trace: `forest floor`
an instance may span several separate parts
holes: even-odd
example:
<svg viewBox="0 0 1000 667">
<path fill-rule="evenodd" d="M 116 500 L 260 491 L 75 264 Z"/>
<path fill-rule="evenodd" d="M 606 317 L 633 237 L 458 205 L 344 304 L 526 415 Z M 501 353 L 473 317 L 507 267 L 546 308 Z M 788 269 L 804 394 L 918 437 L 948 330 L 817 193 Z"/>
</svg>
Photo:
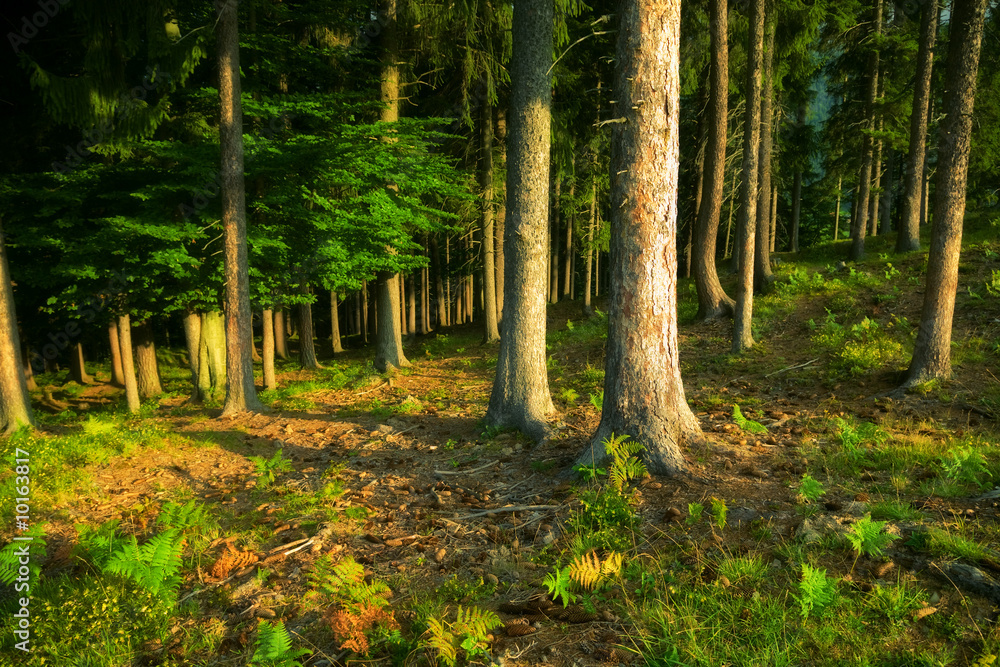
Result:
<svg viewBox="0 0 1000 667">
<path fill-rule="evenodd" d="M 369 349 L 351 350 L 312 372 L 282 361 L 277 392 L 264 392 L 268 413 L 222 420 L 218 406 L 190 405 L 179 351 L 161 350 L 166 396 L 145 405 L 140 419 L 125 419 L 104 371 L 93 386 L 80 387 L 58 375 L 42 377 L 43 428 L 0 443 L 7 459 L 17 447 L 31 456 L 32 520 L 43 526 L 45 546 L 32 555 L 31 655 L 12 650 L 13 615 L 4 612 L 1 665 L 291 665 L 296 649 L 303 665 L 447 664 L 560 665 L 989 665 L 1000 651 L 1000 565 L 998 512 L 1000 381 L 1000 242 L 970 238 L 964 247 L 953 346 L 954 380 L 890 398 L 911 351 L 922 300 L 924 255 L 882 256 L 882 238 L 870 241 L 868 261 L 837 269 L 844 245 L 829 245 L 778 265 L 775 289 L 755 301 L 755 348 L 741 356 L 729 354 L 730 321 L 694 324 L 694 284 L 680 282 L 681 351 L 686 393 L 707 440 L 684 451 L 691 474 L 673 479 L 638 477 L 618 490 L 610 479 L 627 468 L 570 470 L 599 423 L 606 318 L 584 318 L 578 301 L 549 307 L 549 381 L 556 407 L 552 438 L 538 447 L 514 433 L 482 426 L 498 348 L 480 345 L 475 325 L 415 339 L 406 348 L 413 365 L 390 378 L 372 371 Z M 14 515 L 13 473 L 3 472 L 0 513 Z"/>
</svg>

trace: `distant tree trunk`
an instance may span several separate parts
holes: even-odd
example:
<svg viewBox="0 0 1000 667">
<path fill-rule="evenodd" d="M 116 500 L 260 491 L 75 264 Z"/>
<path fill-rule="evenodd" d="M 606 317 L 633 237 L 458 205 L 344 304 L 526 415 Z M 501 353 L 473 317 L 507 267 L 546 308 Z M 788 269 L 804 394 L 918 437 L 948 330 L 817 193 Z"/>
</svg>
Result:
<svg viewBox="0 0 1000 667">
<path fill-rule="evenodd" d="M 34 426 L 34 418 L 32 410 L 21 357 L 21 347 L 14 298 L 13 284 L 7 258 L 1 220 L 0 223 L 0 434 L 9 435 L 23 426 Z"/>
<path fill-rule="evenodd" d="M 224 247 L 227 350 L 227 374 L 226 397 L 223 414 L 228 416 L 247 411 L 256 412 L 263 410 L 263 406 L 257 398 L 253 373 L 253 363 L 249 348 L 252 342 L 247 251 L 241 96 L 237 10 L 238 0 L 228 0 L 220 5 L 217 30 L 219 69 L 221 175 L 221 201 Z"/>
<path fill-rule="evenodd" d="M 759 191 L 757 202 L 754 262 L 754 289 L 759 292 L 765 292 L 775 279 L 770 264 L 771 179 L 772 173 L 774 102 L 774 72 L 773 57 L 777 16 L 765 16 L 766 28 L 762 82 L 762 92 L 760 126 L 759 166 L 760 174 L 758 185 Z M 776 13 L 774 8 L 770 14 Z"/>
<path fill-rule="evenodd" d="M 379 320 L 378 299 L 377 295 L 379 290 L 376 279 L 376 283 L 366 290 L 367 295 L 366 304 L 367 338 L 369 342 L 377 342 L 378 338 L 378 324 Z"/>
<path fill-rule="evenodd" d="M 724 253 L 724 257 L 732 257 L 731 265 L 735 268 L 738 263 L 735 259 L 736 252 L 731 255 L 731 235 L 734 212 L 737 198 L 736 193 L 737 175 L 734 169 L 731 186 L 730 199 L 730 203 L 728 215 Z"/>
<path fill-rule="evenodd" d="M 138 390 L 133 355 L 131 328 L 129 315 L 118 315 L 118 322 L 119 346 L 122 358 L 122 368 L 125 380 L 126 406 L 129 413 L 134 414 L 138 413 L 141 405 Z"/>
<path fill-rule="evenodd" d="M 965 210 L 968 164 L 979 58 L 982 40 L 987 0 L 954 0 L 948 52 L 944 107 L 945 114 L 939 138 L 936 195 L 923 310 L 912 359 L 903 386 L 910 387 L 935 378 L 948 379 L 951 375 L 950 349 L 953 318 L 958 281 L 958 273 L 963 221 Z"/>
<path fill-rule="evenodd" d="M 112 319 L 108 326 L 111 360 L 111 384 L 124 389 L 125 381 L 122 365 L 118 331 L 116 319 Z"/>
<path fill-rule="evenodd" d="M 444 278 L 443 276 L 445 269 L 440 257 L 440 249 L 437 240 L 437 235 L 433 235 L 430 240 L 431 248 L 431 261 L 434 272 L 437 318 L 438 327 L 443 328 L 448 326 L 448 319 L 447 302 Z"/>
<path fill-rule="evenodd" d="M 140 398 L 147 399 L 163 393 L 159 375 L 154 336 L 152 327 L 148 319 L 137 324 L 133 329 L 133 342 L 137 381 L 137 387 Z"/>
<path fill-rule="evenodd" d="M 721 286 L 716 267 L 716 254 L 718 231 L 724 195 L 728 110 L 728 31 L 727 0 L 710 0 L 711 66 L 709 84 L 709 104 L 707 112 L 707 139 L 704 168 L 704 186 L 695 229 L 694 254 L 693 258 L 695 282 L 698 299 L 698 320 L 709 320 L 732 313 L 734 303 Z"/>
<path fill-rule="evenodd" d="M 288 355 L 286 335 L 285 313 L 283 308 L 279 306 L 273 310 L 273 323 L 275 342 L 275 352 L 276 356 L 282 359 L 288 359 Z"/>
<path fill-rule="evenodd" d="M 484 104 L 480 124 L 481 147 L 479 172 L 482 195 L 482 224 L 479 234 L 480 246 L 483 257 L 483 289 L 484 329 L 483 342 L 491 344 L 499 341 L 499 335 L 496 299 L 496 281 L 494 241 L 493 160 L 493 118 L 492 107 L 488 104 Z"/>
<path fill-rule="evenodd" d="M 545 255 L 548 250 L 547 216 L 550 157 L 551 85 L 553 3 L 545 0 L 524 0 L 513 6 L 510 111 L 507 181 L 507 211 L 505 233 L 505 269 L 504 320 L 494 384 L 485 420 L 489 425 L 516 428 L 537 441 L 548 434 L 545 418 L 555 410 L 549 392 L 546 359 Z"/>
<path fill-rule="evenodd" d="M 417 317 L 416 292 L 416 286 L 419 281 L 418 275 L 422 275 L 422 269 L 420 274 L 415 273 L 410 275 L 410 279 L 407 283 L 407 292 L 408 332 L 411 337 L 417 335 L 417 325 L 416 321 Z"/>
<path fill-rule="evenodd" d="M 72 379 L 80 385 L 85 385 L 93 383 L 93 379 L 86 371 L 82 345 L 78 341 L 73 347 L 70 353 L 70 374 Z"/>
<path fill-rule="evenodd" d="M 575 214 L 571 214 L 565 221 L 565 226 L 566 230 L 563 263 L 563 275 L 562 294 L 563 298 L 573 300 L 572 291 L 573 259 L 573 229 L 575 221 Z M 571 180 L 570 184 L 569 199 L 571 203 L 575 201 L 575 180 Z"/>
<path fill-rule="evenodd" d="M 263 377 L 263 386 L 265 390 L 276 390 L 275 361 L 275 346 L 274 323 L 273 313 L 272 309 L 264 309 L 262 315 L 262 355 Z"/>
<path fill-rule="evenodd" d="M 255 363 L 261 362 L 261 358 L 257 350 L 255 342 L 253 335 L 253 314 L 251 311 L 251 329 L 250 348 L 252 361 Z"/>
<path fill-rule="evenodd" d="M 311 302 L 299 304 L 299 338 L 300 364 L 303 369 L 314 370 L 321 368 L 317 360 L 315 351 L 313 321 L 311 306 Z M 302 290 L 303 295 L 311 295 L 311 289 L 306 285 Z"/>
<path fill-rule="evenodd" d="M 495 276 L 496 308 L 498 324 L 503 320 L 505 282 L 504 277 L 505 266 L 504 241 L 506 210 L 506 181 L 500 181 L 501 198 L 495 204 L 496 213 L 494 234 L 495 244 Z M 502 168 L 506 168 L 506 149 L 507 127 L 505 110 L 498 109 L 496 115 L 496 136 L 499 158 Z"/>
<path fill-rule="evenodd" d="M 34 378 L 33 369 L 31 363 L 31 357 L 30 348 L 26 345 L 22 346 L 23 352 L 22 360 L 24 372 L 24 375 L 27 391 L 33 391 L 39 388 Z"/>
<path fill-rule="evenodd" d="M 835 226 L 833 240 L 839 240 L 839 227 L 841 215 L 841 206 L 842 184 L 842 177 L 838 177 L 838 184 L 836 194 L 835 221 Z"/>
<path fill-rule="evenodd" d="M 402 336 L 408 336 L 410 333 L 409 325 L 409 320 L 407 312 L 407 292 L 405 275 L 401 272 L 396 274 L 396 278 L 399 289 L 400 325 L 400 331 Z"/>
<path fill-rule="evenodd" d="M 401 332 L 398 322 L 399 312 L 398 302 L 399 292 L 396 282 L 396 277 L 393 273 L 386 271 L 381 271 L 378 275 L 377 283 L 378 295 L 377 301 L 379 325 L 377 329 L 376 352 L 375 366 L 381 372 L 387 372 L 399 368 L 411 366 L 406 358 L 403 350 Z"/>
<path fill-rule="evenodd" d="M 791 225 L 792 229 L 791 236 L 791 252 L 795 253 L 799 253 L 799 234 L 801 210 L 802 182 L 803 174 L 801 169 L 795 171 L 793 184 L 792 201 L 792 218 Z M 839 209 L 839 197 L 838 199 L 838 211 Z"/>
<path fill-rule="evenodd" d="M 424 334 L 429 334 L 432 330 L 430 311 L 430 270 L 428 266 L 424 266 L 422 270 L 421 296 L 422 300 L 421 312 L 422 324 L 420 333 Z"/>
<path fill-rule="evenodd" d="M 652 474 L 672 475 L 687 469 L 680 446 L 701 439 L 701 429 L 686 401 L 680 373 L 676 315 L 678 146 L 680 96 L 679 92 L 680 0 L 627 0 L 619 5 L 620 23 L 617 46 L 615 91 L 619 104 L 616 111 L 628 120 L 613 127 L 611 145 L 611 271 L 604 399 L 600 425 L 590 444 L 577 459 L 578 464 L 593 465 L 609 458 L 603 442 L 613 435 L 628 435 L 644 446 L 643 458 Z"/>
<path fill-rule="evenodd" d="M 708 139 L 708 126 L 710 119 L 706 117 L 698 123 L 700 130 L 699 144 L 694 167 L 697 174 L 692 212 L 686 225 L 686 241 L 684 247 L 684 278 L 691 278 L 693 271 L 695 237 L 698 233 L 696 228 L 701 209 L 705 177 L 706 159 L 706 151 Z"/>
<path fill-rule="evenodd" d="M 848 259 L 859 262 L 864 256 L 864 250 L 868 221 L 868 211 L 871 188 L 874 154 L 874 141 L 873 134 L 875 127 L 876 106 L 879 87 L 879 66 L 880 58 L 877 44 L 872 44 L 869 58 L 868 71 L 870 76 L 865 111 L 866 116 L 862 149 L 862 159 L 856 207 L 857 218 L 852 227 L 852 243 Z M 882 0 L 874 0 L 872 28 L 870 34 L 870 41 L 877 42 L 881 33 L 883 9 Z"/>
<path fill-rule="evenodd" d="M 869 226 L 868 235 L 874 237 L 878 232 L 878 217 L 880 212 L 881 184 L 883 173 L 883 164 L 882 160 L 883 144 L 882 139 L 876 139 L 872 175 L 872 193 L 869 204 Z M 881 97 L 884 86 L 885 72 L 884 67 L 880 74 L 880 86 L 879 97 Z M 884 119 L 880 116 L 877 122 L 877 130 L 881 135 L 884 125 Z"/>
<path fill-rule="evenodd" d="M 199 345 L 199 390 L 202 396 L 213 399 L 219 396 L 225 389 L 227 382 L 227 352 L 225 320 L 221 312 L 215 311 L 202 313 L 201 320 L 201 339 Z"/>
<path fill-rule="evenodd" d="M 551 223 L 549 238 L 550 253 L 549 266 L 550 275 L 549 280 L 549 302 L 553 304 L 558 303 L 559 273 L 559 246 L 558 241 L 560 234 L 561 212 L 560 208 L 561 200 L 561 179 L 558 173 L 557 166 L 554 161 L 551 167 L 552 173 L 552 205 L 550 217 Z"/>
<path fill-rule="evenodd" d="M 586 243 L 586 256 L 583 312 L 586 317 L 593 315 L 592 298 L 592 274 L 594 266 L 594 260 L 595 250 L 594 245 L 596 229 L 597 187 L 597 178 L 595 173 L 592 177 L 592 187 L 590 213 Z"/>
<path fill-rule="evenodd" d="M 934 48 L 936 38 L 938 18 L 938 0 L 922 0 L 922 13 L 910 126 L 909 152 L 907 157 L 901 217 L 897 237 L 896 252 L 906 252 L 920 249 L 919 228 L 924 201 L 923 188 L 926 164 L 927 136 Z"/>
<path fill-rule="evenodd" d="M 330 295 L 331 321 L 331 347 L 333 354 L 338 354 L 344 351 L 342 345 L 341 338 L 339 312 L 339 301 L 337 292 L 331 290 Z"/>
<path fill-rule="evenodd" d="M 444 283 L 444 295 L 445 317 L 446 325 L 451 325 L 456 323 L 452 308 L 453 304 L 453 300 L 451 288 L 451 264 L 450 237 L 446 235 L 445 242 Z"/>
<path fill-rule="evenodd" d="M 888 156 L 886 161 L 885 172 L 882 179 L 882 194 L 880 200 L 880 234 L 885 235 L 890 234 L 892 205 L 893 201 L 895 161 L 896 151 L 890 146 L 888 150 Z"/>
<path fill-rule="evenodd" d="M 750 9 L 747 57 L 747 80 L 745 94 L 746 106 L 742 170 L 743 178 L 738 225 L 739 235 L 734 251 L 738 258 L 739 271 L 734 316 L 732 351 L 739 354 L 754 344 L 751 331 L 754 279 L 755 222 L 754 217 L 757 213 L 759 144 L 761 135 L 761 111 L 760 107 L 763 63 L 764 17 L 764 0 L 751 0 Z"/>
<path fill-rule="evenodd" d="M 183 321 L 189 369 L 191 373 L 192 383 L 190 402 L 200 402 L 205 399 L 200 390 L 200 375 L 202 371 L 201 360 L 199 351 L 201 340 L 202 318 L 197 312 L 189 308 L 185 313 Z M 209 373 L 206 367 L 203 372 Z"/>
</svg>

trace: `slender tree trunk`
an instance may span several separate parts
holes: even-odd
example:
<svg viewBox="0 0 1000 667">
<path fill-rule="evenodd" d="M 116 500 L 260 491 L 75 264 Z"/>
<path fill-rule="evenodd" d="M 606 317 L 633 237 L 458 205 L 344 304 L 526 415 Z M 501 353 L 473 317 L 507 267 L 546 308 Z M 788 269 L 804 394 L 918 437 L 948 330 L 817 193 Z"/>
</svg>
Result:
<svg viewBox="0 0 1000 667">
<path fill-rule="evenodd" d="M 545 0 L 525 0 L 513 6 L 510 113 L 507 182 L 507 211 L 505 231 L 505 270 L 504 318 L 495 379 L 485 419 L 489 425 L 515 427 L 536 440 L 544 438 L 548 432 L 545 418 L 555 410 L 549 392 L 546 361 L 545 255 L 548 248 L 547 218 L 550 157 L 551 87 L 549 72 L 552 63 L 553 3 Z"/>
<path fill-rule="evenodd" d="M 446 235 L 445 240 L 445 259 L 444 268 L 445 272 L 444 299 L 446 325 L 456 324 L 456 317 L 453 313 L 453 300 L 451 286 L 451 260 L 450 237 Z"/>
<path fill-rule="evenodd" d="M 680 446 L 702 437 L 699 425 L 687 403 L 680 373 L 676 316 L 678 147 L 679 121 L 680 0 L 625 0 L 620 6 L 615 89 L 619 104 L 617 110 L 628 122 L 614 125 L 611 143 L 611 272 L 604 400 L 600 425 L 590 444 L 576 462 L 593 465 L 607 459 L 604 441 L 616 435 L 627 435 L 643 446 L 647 467 L 653 474 L 672 475 L 687 469 Z"/>
<path fill-rule="evenodd" d="M 738 225 L 739 235 L 734 252 L 738 257 L 739 272 L 735 305 L 732 349 L 733 353 L 740 353 L 754 345 L 751 330 L 752 308 L 753 304 L 755 229 L 754 217 L 757 213 L 759 144 L 761 135 L 761 111 L 760 107 L 763 63 L 764 19 L 764 0 L 751 0 L 750 7 L 747 65 L 747 80 L 745 94 L 746 106 L 742 170 L 743 178 Z"/>
<path fill-rule="evenodd" d="M 321 368 L 317 360 L 315 351 L 313 323 L 311 302 L 299 303 L 299 342 L 300 364 L 303 369 L 314 370 Z M 303 286 L 302 295 L 311 295 L 310 286 Z"/>
<path fill-rule="evenodd" d="M 274 319 L 272 309 L 264 309 L 262 315 L 262 352 L 263 384 L 264 390 L 275 390 L 277 386 L 275 372 L 275 338 Z"/>
<path fill-rule="evenodd" d="M 286 334 L 285 313 L 283 308 L 279 306 L 273 310 L 273 323 L 275 342 L 275 352 L 276 356 L 282 359 L 288 359 L 288 355 Z"/>
<path fill-rule="evenodd" d="M 882 192 L 880 200 L 880 234 L 887 235 L 891 232 L 891 216 L 893 200 L 895 163 L 896 151 L 890 146 L 888 150 L 888 155 L 882 181 Z"/>
<path fill-rule="evenodd" d="M 367 281 L 363 281 L 362 286 L 362 304 L 363 338 L 366 345 L 370 343 L 375 338 L 376 322 L 376 315 L 374 305 L 374 292 L 369 290 Z"/>
<path fill-rule="evenodd" d="M 968 166 L 979 57 L 983 33 L 987 0 L 954 0 L 948 52 L 944 107 L 945 115 L 939 139 L 935 206 L 923 309 L 912 360 L 903 387 L 911 387 L 935 378 L 948 379 L 951 375 L 950 351 L 953 316 L 958 283 L 958 273 L 963 221 L 965 210 Z"/>
<path fill-rule="evenodd" d="M 562 294 L 563 298 L 572 300 L 573 254 L 573 229 L 575 221 L 575 213 L 571 213 L 565 222 L 566 231 L 565 238 L 565 244 L 563 262 L 563 275 Z M 575 201 L 575 179 L 570 182 L 569 199 L 571 203 Z M 575 157 L 573 160 L 575 166 Z"/>
<path fill-rule="evenodd" d="M 426 265 L 422 270 L 421 294 L 422 302 L 421 312 L 422 322 L 421 333 L 426 335 L 430 333 L 432 329 L 430 313 L 430 269 Z"/>
<path fill-rule="evenodd" d="M 727 0 L 710 0 L 711 63 L 707 125 L 707 141 L 705 155 L 703 192 L 695 230 L 694 255 L 694 274 L 699 306 L 697 316 L 699 320 L 708 320 L 732 313 L 734 303 L 721 286 L 716 268 L 716 252 L 718 231 L 724 195 L 728 107 L 728 29 Z"/>
<path fill-rule="evenodd" d="M 586 256 L 583 311 L 585 317 L 593 316 L 592 297 L 592 274 L 594 266 L 594 259 L 595 251 L 594 244 L 596 228 L 597 186 L 597 181 L 596 172 L 592 176 L 592 184 L 590 214 L 586 243 Z M 596 171 L 596 163 L 594 167 Z"/>
<path fill-rule="evenodd" d="M 448 318 L 447 301 L 444 277 L 444 273 L 445 269 L 442 264 L 439 245 L 437 241 L 437 235 L 431 236 L 431 262 L 434 270 L 437 318 L 438 328 L 443 328 L 448 326 Z"/>
<path fill-rule="evenodd" d="M 159 375 L 154 336 L 152 327 L 149 319 L 135 325 L 133 329 L 133 342 L 137 381 L 137 387 L 140 398 L 147 399 L 163 393 Z"/>
<path fill-rule="evenodd" d="M 342 346 L 341 337 L 339 311 L 339 302 L 338 295 L 336 291 L 331 290 L 330 295 L 331 321 L 331 347 L 333 354 L 343 353 L 344 350 Z"/>
<path fill-rule="evenodd" d="M 766 26 L 765 45 L 762 81 L 762 94 L 760 120 L 759 195 L 757 201 L 754 265 L 754 289 L 759 292 L 765 292 L 775 279 L 770 264 L 771 178 L 772 172 L 774 101 L 774 72 L 773 57 L 777 17 L 765 15 Z M 772 5 L 771 15 L 775 13 L 775 9 Z"/>
<path fill-rule="evenodd" d="M 0 434 L 10 434 L 24 426 L 35 426 L 21 355 L 21 346 L 15 309 L 13 285 L 6 253 L 2 224 L 0 220 Z"/>
<path fill-rule="evenodd" d="M 108 326 L 111 360 L 111 384 L 124 389 L 125 381 L 122 365 L 118 331 L 117 328 L 117 319 L 112 319 Z"/>
<path fill-rule="evenodd" d="M 553 173 L 552 182 L 552 193 L 551 226 L 549 238 L 550 252 L 549 269 L 550 273 L 549 284 L 549 302 L 553 304 L 558 303 L 559 275 L 559 247 L 558 243 L 561 219 L 561 179 L 558 173 L 557 166 L 554 161 L 551 168 Z"/>
<path fill-rule="evenodd" d="M 483 256 L 483 287 L 484 329 L 483 342 L 490 344 L 498 342 L 500 338 L 496 302 L 496 279 L 494 241 L 493 160 L 493 119 L 492 106 L 484 103 L 480 125 L 481 150 L 480 159 L 480 186 L 482 193 L 482 226 L 480 232 L 480 246 Z"/>
<path fill-rule="evenodd" d="M 796 170 L 793 182 L 792 203 L 792 219 L 791 224 L 792 228 L 791 239 L 791 252 L 795 253 L 799 253 L 799 234 L 801 210 L 802 184 L 803 174 L 801 170 Z M 838 210 L 839 208 L 839 197 L 838 199 Z"/>
<path fill-rule="evenodd" d="M 407 311 L 406 281 L 404 276 L 401 272 L 396 274 L 396 280 L 399 288 L 400 326 L 400 332 L 402 336 L 408 336 L 410 332 L 408 325 L 409 321 Z"/>
<path fill-rule="evenodd" d="M 128 412 L 132 414 L 138 413 L 140 409 L 140 399 L 137 384 L 133 355 L 131 328 L 129 315 L 118 315 L 118 324 L 119 344 L 122 360 L 122 368 L 125 381 L 126 405 Z"/>
<path fill-rule="evenodd" d="M 410 362 L 406 358 L 403 351 L 401 332 L 398 322 L 399 312 L 398 302 L 399 292 L 396 282 L 396 276 L 390 272 L 382 271 L 378 274 L 377 286 L 378 296 L 377 300 L 379 325 L 377 331 L 375 367 L 381 372 L 390 372 L 395 369 L 409 366 Z"/>
<path fill-rule="evenodd" d="M 419 280 L 418 275 L 422 275 L 422 269 L 420 274 L 414 273 L 410 275 L 410 279 L 407 283 L 407 300 L 408 324 L 407 328 L 410 336 L 414 336 L 418 333 L 416 319 L 417 319 L 416 290 L 416 285 Z"/>
<path fill-rule="evenodd" d="M 862 162 L 857 197 L 858 201 L 856 209 L 857 218 L 852 227 L 852 242 L 849 259 L 853 261 L 860 261 L 864 256 L 864 250 L 868 221 L 868 211 L 871 188 L 874 154 L 874 141 L 873 134 L 875 127 L 876 106 L 879 87 L 879 66 L 880 58 L 877 45 L 872 44 L 868 67 L 870 78 L 865 110 L 866 124 L 862 150 Z M 881 34 L 883 7 L 882 0 L 874 0 L 873 17 L 871 32 L 871 41 L 877 42 Z"/>
<path fill-rule="evenodd" d="M 839 239 L 839 227 L 841 215 L 841 205 L 842 183 L 842 177 L 838 177 L 838 183 L 836 195 L 835 218 L 835 226 L 833 238 L 835 241 Z"/>
<path fill-rule="evenodd" d="M 253 334 L 253 313 L 251 310 L 251 332 L 250 345 L 251 357 L 254 364 L 261 362 L 261 358 L 257 350 L 256 345 Z"/>
<path fill-rule="evenodd" d="M 938 0 L 922 0 L 922 10 L 920 32 L 910 126 L 910 136 L 909 151 L 906 162 L 902 210 L 896 245 L 896 252 L 906 252 L 920 249 L 919 230 L 922 209 L 924 204 L 923 187 L 926 164 L 927 137 L 933 61 L 938 19 Z"/>
<path fill-rule="evenodd" d="M 201 384 L 199 379 L 202 372 L 209 373 L 208 369 L 201 366 L 200 350 L 202 323 L 202 318 L 197 312 L 189 308 L 185 313 L 183 321 L 189 369 L 191 373 L 192 387 L 190 401 L 199 403 L 205 399 L 200 390 Z"/>
<path fill-rule="evenodd" d="M 601 275 L 600 268 L 600 260 L 601 254 L 600 250 L 595 249 L 594 268 L 594 297 L 596 298 L 600 296 Z"/>
<path fill-rule="evenodd" d="M 30 392 L 39 389 L 34 377 L 33 369 L 31 363 L 31 357 L 30 348 L 26 345 L 22 346 L 23 351 L 22 364 L 23 362 L 24 376 L 27 390 Z"/>
<path fill-rule="evenodd" d="M 88 374 L 86 370 L 82 344 L 78 342 L 73 347 L 70 353 L 70 374 L 72 379 L 80 385 L 86 385 L 93 383 L 93 378 Z"/>
<path fill-rule="evenodd" d="M 237 14 L 238 0 L 227 0 L 219 5 L 218 36 L 220 118 L 221 176 L 221 205 L 224 234 L 225 296 L 226 301 L 227 369 L 226 399 L 222 415 L 230 416 L 245 411 L 258 412 L 264 409 L 256 395 L 250 349 L 252 339 L 247 250 L 241 95 Z"/>
<path fill-rule="evenodd" d="M 873 161 L 872 182 L 872 192 L 869 205 L 869 226 L 868 235 L 874 237 L 878 232 L 878 218 L 880 211 L 881 190 L 880 190 L 883 173 L 883 164 L 882 160 L 883 142 L 880 138 L 875 143 L 875 153 Z M 877 122 L 877 130 L 881 135 L 884 125 L 884 119 L 880 116 Z M 880 74 L 880 81 L 884 82 L 885 73 L 884 67 Z M 883 85 L 880 84 L 879 98 L 882 96 Z"/>
<path fill-rule="evenodd" d="M 495 202 L 496 215 L 494 228 L 496 313 L 499 326 L 503 319 L 505 282 L 504 277 L 504 264 L 505 260 L 504 249 L 504 234 L 506 214 L 506 181 L 501 181 L 499 185 L 501 195 L 499 201 Z M 498 109 L 496 115 L 496 138 L 498 146 L 498 154 L 501 168 L 506 168 L 506 141 L 507 135 L 506 112 L 502 109 Z"/>
<path fill-rule="evenodd" d="M 706 152 L 708 140 L 708 125 L 711 121 L 707 116 L 699 123 L 700 129 L 699 147 L 696 156 L 695 169 L 697 174 L 692 213 L 686 225 L 686 240 L 684 248 L 684 278 L 690 278 L 694 271 L 693 267 L 697 230 L 697 226 L 703 199 L 706 163 Z"/>
</svg>

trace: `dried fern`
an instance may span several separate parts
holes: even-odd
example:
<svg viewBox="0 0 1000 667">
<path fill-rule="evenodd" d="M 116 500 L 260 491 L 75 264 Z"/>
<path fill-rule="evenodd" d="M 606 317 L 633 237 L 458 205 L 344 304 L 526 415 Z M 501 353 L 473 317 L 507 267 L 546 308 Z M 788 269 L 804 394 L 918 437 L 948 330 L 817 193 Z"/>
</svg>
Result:
<svg viewBox="0 0 1000 667">
<path fill-rule="evenodd" d="M 621 569 L 623 561 L 622 555 L 617 552 L 611 552 L 607 558 L 602 561 L 594 552 L 575 557 L 568 568 L 570 579 L 586 590 L 590 591 L 594 590 L 604 582 L 608 577 L 617 575 Z"/>
</svg>

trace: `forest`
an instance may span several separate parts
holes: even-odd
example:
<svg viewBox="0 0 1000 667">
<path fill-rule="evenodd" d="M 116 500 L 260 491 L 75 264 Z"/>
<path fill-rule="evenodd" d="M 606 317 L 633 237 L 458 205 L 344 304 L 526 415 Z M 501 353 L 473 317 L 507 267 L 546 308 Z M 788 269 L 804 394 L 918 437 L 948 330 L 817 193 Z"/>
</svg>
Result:
<svg viewBox="0 0 1000 667">
<path fill-rule="evenodd" d="M 824 666 L 891 667 L 1000 664 L 1000 11 L 991 0 L 521 0 L 517 5 L 484 0 L 9 0 L 0 10 L 0 367 L 0 666 L 272 666 Z"/>
</svg>

